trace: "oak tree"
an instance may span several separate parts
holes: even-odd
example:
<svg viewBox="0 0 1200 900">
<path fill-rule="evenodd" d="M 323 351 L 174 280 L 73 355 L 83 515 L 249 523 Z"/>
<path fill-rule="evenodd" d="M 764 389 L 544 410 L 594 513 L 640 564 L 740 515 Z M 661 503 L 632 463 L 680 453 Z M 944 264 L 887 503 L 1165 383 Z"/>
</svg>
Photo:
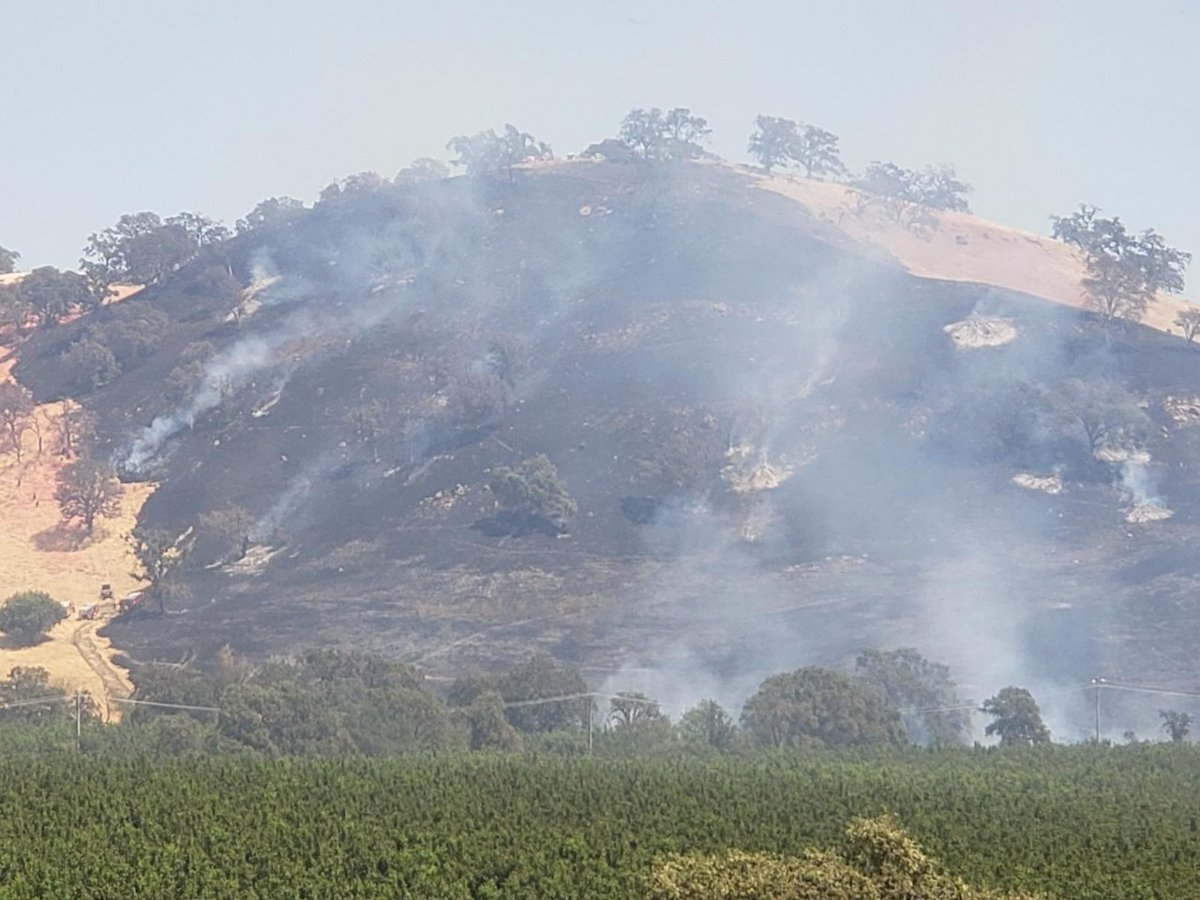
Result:
<svg viewBox="0 0 1200 900">
<path fill-rule="evenodd" d="M 286 224 L 295 220 L 307 210 L 302 201 L 286 196 L 268 198 L 258 203 L 244 218 L 238 219 L 235 226 L 238 234 L 242 234 L 262 228 Z"/>
<path fill-rule="evenodd" d="M 802 124 L 794 139 L 790 152 L 791 157 L 804 169 L 806 178 L 820 177 L 826 175 L 837 175 L 844 171 L 838 147 L 839 138 L 832 133 L 812 125 Z"/>
<path fill-rule="evenodd" d="M 87 534 L 93 533 L 95 520 L 99 517 L 114 517 L 119 515 L 123 490 L 114 468 L 109 464 L 84 457 L 62 468 L 57 477 L 55 497 L 65 520 L 80 518 Z"/>
<path fill-rule="evenodd" d="M 1200 333 L 1200 308 L 1189 308 L 1180 312 L 1175 318 L 1174 324 L 1180 328 L 1185 338 L 1189 343 L 1193 342 Z"/>
<path fill-rule="evenodd" d="M 768 116 L 757 116 L 756 121 L 756 131 L 751 134 L 747 149 L 769 175 L 775 166 L 788 166 L 793 160 L 793 150 L 798 139 L 796 122 L 790 119 Z"/>
<path fill-rule="evenodd" d="M 20 257 L 20 253 L 0 246 L 0 274 L 8 274 L 15 271 L 16 264 Z"/>
<path fill-rule="evenodd" d="M 1050 733 L 1041 719 L 1039 707 L 1030 692 L 1025 688 L 1010 686 L 1004 688 L 994 696 L 984 701 L 980 708 L 981 712 L 992 717 L 993 721 L 986 726 L 985 732 L 988 736 L 999 735 L 1001 747 L 1025 747 L 1051 743 Z"/>
<path fill-rule="evenodd" d="M 662 162 L 698 158 L 703 152 L 702 142 L 712 133 L 705 119 L 692 114 L 689 108 L 677 107 L 665 112 L 657 107 L 646 109 L 637 108 L 627 114 L 620 125 L 619 138 L 631 150 L 635 157 L 648 161 Z"/>
<path fill-rule="evenodd" d="M 807 667 L 792 672 L 779 674 L 766 679 L 744 706 L 741 717 L 742 726 L 761 746 L 777 748 L 799 746 L 809 743 L 833 747 L 863 745 L 901 745 L 905 740 L 899 714 L 888 706 L 880 693 L 868 683 L 834 671 L 817 667 Z"/>
<path fill-rule="evenodd" d="M 35 404 L 31 392 L 23 386 L 13 381 L 0 382 L 0 426 L 4 433 L 4 450 L 13 454 L 18 464 L 23 460 L 23 441 L 25 433 L 30 429 L 35 410 Z"/>
<path fill-rule="evenodd" d="M 1186 269 L 1192 255 L 1168 246 L 1162 236 L 1150 228 L 1137 234 L 1130 234 L 1118 217 L 1106 218 L 1098 216 L 1099 208 L 1084 204 L 1076 212 L 1065 216 L 1051 216 L 1052 236 L 1079 249 L 1084 257 L 1085 273 L 1081 283 L 1086 301 L 1108 324 L 1117 320 L 1140 321 L 1156 292 L 1179 293 L 1184 289 Z"/>
<path fill-rule="evenodd" d="M 0 630 L 6 633 L 16 644 L 27 645 L 35 643 L 52 627 L 66 617 L 67 613 L 62 604 L 52 598 L 46 592 L 30 590 L 11 595 L 0 608 Z"/>
</svg>

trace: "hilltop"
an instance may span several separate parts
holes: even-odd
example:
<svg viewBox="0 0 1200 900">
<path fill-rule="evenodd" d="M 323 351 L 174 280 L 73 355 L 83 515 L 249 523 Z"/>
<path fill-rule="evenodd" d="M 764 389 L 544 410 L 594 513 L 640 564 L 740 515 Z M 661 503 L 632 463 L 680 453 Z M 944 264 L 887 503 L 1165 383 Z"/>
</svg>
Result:
<svg viewBox="0 0 1200 900">
<path fill-rule="evenodd" d="M 652 690 L 669 704 L 704 693 L 743 697 L 764 673 L 807 663 L 839 664 L 866 644 L 909 644 L 950 663 L 970 694 L 1004 682 L 1073 683 L 1098 671 L 1189 685 L 1200 673 L 1190 646 L 1198 485 L 1188 462 L 1196 449 L 1200 378 L 1195 348 L 1169 332 L 1174 300 L 1159 299 L 1142 326 L 1105 328 L 1079 304 L 1080 261 L 1063 245 L 949 212 L 920 236 L 852 207 L 842 186 L 759 177 L 705 162 L 661 167 L 578 161 L 519 169 L 512 181 L 462 178 L 344 193 L 299 216 L 227 240 L 134 298 L 34 334 L 22 347 L 16 376 L 45 402 L 73 395 L 99 416 L 102 445 L 130 480 L 160 482 L 139 519 L 193 542 L 185 594 L 165 614 L 118 619 L 105 631 L 131 662 L 211 654 L 225 644 L 256 659 L 318 645 L 379 649 L 442 675 L 506 664 L 540 647 L 583 667 L 592 679 Z M 578 509 L 562 526 L 525 527 L 496 505 L 495 473 L 544 454 Z M 61 360 L 74 341 L 134 321 L 142 342 L 121 374 L 89 391 Z M 1091 444 L 1070 403 L 1130 422 L 1111 444 Z M 1070 395 L 1081 383 L 1113 386 L 1106 399 Z"/>
</svg>

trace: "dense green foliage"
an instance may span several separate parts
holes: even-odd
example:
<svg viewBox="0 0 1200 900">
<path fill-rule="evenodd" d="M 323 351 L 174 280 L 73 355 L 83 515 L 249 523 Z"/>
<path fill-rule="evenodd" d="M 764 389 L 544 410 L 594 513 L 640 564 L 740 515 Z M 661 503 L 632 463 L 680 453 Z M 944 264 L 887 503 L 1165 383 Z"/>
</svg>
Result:
<svg viewBox="0 0 1200 900">
<path fill-rule="evenodd" d="M 497 467 L 487 485 L 497 500 L 502 514 L 513 517 L 520 523 L 540 522 L 557 531 L 563 530 L 577 510 L 577 505 L 571 498 L 553 463 L 543 453 L 523 460 L 516 468 Z"/>
<path fill-rule="evenodd" d="M 882 694 L 868 683 L 834 671 L 817 667 L 806 667 L 792 672 L 779 674 L 766 679 L 744 706 L 741 718 L 743 727 L 761 747 L 791 747 L 815 744 L 832 747 L 876 744 L 903 743 L 904 734 L 898 713 L 887 705 Z"/>
<path fill-rule="evenodd" d="M 19 327 L 30 323 L 46 326 L 53 325 L 62 317 L 75 312 L 85 311 L 94 306 L 95 299 L 85 278 L 77 273 L 58 270 L 52 267 L 39 267 L 30 272 L 17 284 L 11 288 L 11 299 L 13 306 L 8 315 Z"/>
<path fill-rule="evenodd" d="M 999 735 L 1001 747 L 1019 746 L 1023 747 L 1050 743 L 1051 735 L 1041 718 L 1039 707 L 1028 690 L 1010 685 L 982 703 L 981 711 L 992 717 L 993 721 L 986 726 L 985 732 L 987 736 Z"/>
<path fill-rule="evenodd" d="M 1086 273 L 1082 283 L 1089 304 L 1107 320 L 1120 319 L 1141 320 L 1156 291 L 1178 293 L 1184 289 L 1184 274 L 1192 255 L 1168 246 L 1162 236 L 1150 228 L 1136 235 L 1129 233 L 1118 217 L 1108 218 L 1098 217 L 1099 208 L 1083 204 L 1075 213 L 1064 216 L 1051 216 L 1052 236 L 1078 248 L 1084 255 Z"/>
<path fill-rule="evenodd" d="M 0 608 L 0 629 L 14 642 L 20 645 L 36 643 L 47 631 L 66 616 L 67 612 L 61 604 L 42 591 L 27 590 L 11 595 Z"/>
<path fill-rule="evenodd" d="M 716 854 L 676 854 L 657 862 L 648 881 L 650 900 L 913 900 L 920 897 L 941 900 L 1015 900 L 1037 896 L 1024 892 L 1014 893 L 979 890 L 940 870 L 937 864 L 891 816 L 854 820 L 847 829 L 847 846 L 843 851 L 807 850 L 801 857 L 731 850 Z"/>
<path fill-rule="evenodd" d="M 970 732 L 970 714 L 957 694 L 947 666 L 927 660 L 912 647 L 889 651 L 867 649 L 856 659 L 856 673 L 880 692 L 890 707 L 913 711 L 902 713 L 902 721 L 908 738 L 916 744 L 947 745 L 966 742 Z"/>
<path fill-rule="evenodd" d="M 747 760 L 614 762 L 526 757 L 407 758 L 397 760 L 269 761 L 258 758 L 151 760 L 110 747 L 84 761 L 69 753 L 4 757 L 0 763 L 0 891 L 5 897 L 64 896 L 614 897 L 637 897 L 655 862 L 673 853 L 719 853 L 732 849 L 800 857 L 810 848 L 850 849 L 842 830 L 855 815 L 875 816 L 889 810 L 942 867 L 978 887 L 1037 890 L 1072 900 L 1193 897 L 1200 840 L 1195 802 L 1198 753 L 1193 747 L 1139 745 L 1126 748 L 1072 747 L 1013 752 L 956 750 L 869 756 L 787 754 Z M 111 730 L 85 731 L 85 750 Z"/>
</svg>

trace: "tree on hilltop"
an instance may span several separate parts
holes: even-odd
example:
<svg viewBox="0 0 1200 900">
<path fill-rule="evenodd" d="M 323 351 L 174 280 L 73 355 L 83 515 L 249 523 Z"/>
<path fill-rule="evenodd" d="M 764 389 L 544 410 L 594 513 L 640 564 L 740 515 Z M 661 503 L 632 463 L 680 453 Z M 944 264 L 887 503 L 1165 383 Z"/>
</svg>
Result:
<svg viewBox="0 0 1200 900">
<path fill-rule="evenodd" d="M 1047 744 L 1051 741 L 1050 733 L 1042 721 L 1038 705 L 1029 691 L 1024 688 L 1012 686 L 1004 688 L 994 696 L 985 700 L 979 710 L 994 719 L 986 726 L 985 732 L 988 736 L 999 735 L 1001 747 L 1024 747 Z"/>
<path fill-rule="evenodd" d="M 77 273 L 46 266 L 35 269 L 26 275 L 15 288 L 16 296 L 22 308 L 24 319 L 32 319 L 35 324 L 43 326 L 53 325 L 63 317 L 72 313 L 86 310 L 95 305 L 96 299 L 86 278 Z"/>
<path fill-rule="evenodd" d="M 703 152 L 702 142 L 712 133 L 705 119 L 692 114 L 690 108 L 676 107 L 666 112 L 656 107 L 648 109 L 636 108 L 626 115 L 620 125 L 619 138 L 631 151 L 635 157 L 647 161 L 661 162 L 698 158 Z"/>
<path fill-rule="evenodd" d="M 0 274 L 9 274 L 15 271 L 17 261 L 20 257 L 20 253 L 0 246 Z"/>
<path fill-rule="evenodd" d="M 1065 216 L 1051 216 L 1052 237 L 1079 249 L 1084 254 L 1085 274 L 1081 282 L 1086 302 L 1108 323 L 1121 319 L 1137 322 L 1141 319 L 1156 292 L 1179 293 L 1184 289 L 1186 269 L 1192 254 L 1168 246 L 1162 236 L 1150 228 L 1138 234 L 1130 234 L 1118 217 L 1106 218 L 1098 216 L 1099 207 L 1082 204 L 1076 212 Z"/>
<path fill-rule="evenodd" d="M 899 222 L 911 203 L 915 188 L 916 173 L 890 162 L 871 161 L 862 175 L 852 181 L 851 186 L 869 201 L 881 206 Z"/>
<path fill-rule="evenodd" d="M 318 205 L 334 203 L 347 198 L 381 192 L 390 186 L 388 180 L 371 170 L 353 174 L 330 184 L 320 192 Z"/>
<path fill-rule="evenodd" d="M 429 157 L 422 157 L 415 160 L 409 165 L 399 171 L 393 180 L 393 185 L 402 186 L 420 184 L 442 180 L 449 176 L 449 169 L 445 163 Z"/>
<path fill-rule="evenodd" d="M 783 118 L 760 116 L 756 120 L 757 129 L 750 137 L 748 149 L 769 174 L 773 166 L 783 166 L 796 163 L 804 169 L 806 179 L 840 173 L 844 170 L 840 159 L 837 136 L 818 127 Z"/>
<path fill-rule="evenodd" d="M 58 474 L 55 496 L 64 519 L 80 518 L 88 535 L 92 534 L 96 517 L 114 517 L 119 515 L 123 489 L 113 467 L 109 464 L 90 459 L 84 458 L 63 467 Z"/>
<path fill-rule="evenodd" d="M 98 297 L 108 296 L 113 285 L 120 283 L 154 285 L 193 258 L 204 242 L 216 238 L 224 227 L 191 213 L 183 213 L 164 222 L 156 213 L 145 211 L 122 215 L 115 225 L 91 235 L 81 257 L 81 264 Z"/>
<path fill-rule="evenodd" d="M 238 219 L 235 226 L 238 234 L 243 234 L 266 227 L 285 224 L 294 220 L 307 210 L 302 201 L 286 196 L 268 198 L 258 203 L 244 218 Z"/>
<path fill-rule="evenodd" d="M 775 166 L 788 166 L 793 160 L 793 151 L 798 139 L 796 122 L 789 119 L 761 115 L 756 118 L 756 131 L 751 134 L 747 147 L 748 151 L 759 163 L 768 175 Z"/>
<path fill-rule="evenodd" d="M 792 147 L 791 156 L 805 171 L 805 177 L 810 179 L 827 175 L 838 175 L 844 171 L 838 147 L 839 138 L 832 133 L 812 125 L 801 124 Z"/>
<path fill-rule="evenodd" d="M 30 645 L 38 642 L 53 626 L 66 617 L 67 613 L 62 604 L 52 598 L 46 592 L 30 590 L 16 593 L 10 596 L 0 608 L 0 630 L 7 634 L 13 642 L 22 645 Z"/>
<path fill-rule="evenodd" d="M 189 235 L 197 247 L 205 247 L 217 244 L 229 239 L 232 235 L 228 227 L 222 223 L 192 212 L 183 211 L 175 216 L 169 217 L 165 220 L 165 225 L 179 228 Z"/>
<path fill-rule="evenodd" d="M 918 203 L 931 209 L 969 213 L 971 208 L 965 196 L 974 189 L 971 185 L 958 179 L 954 166 L 949 164 L 928 165 L 914 177 L 912 182 L 913 200 Z"/>
<path fill-rule="evenodd" d="M 912 215 L 918 208 L 963 212 L 970 212 L 970 207 L 965 195 L 972 191 L 971 185 L 958 179 L 954 167 L 948 164 L 926 166 L 924 170 L 918 171 L 905 168 L 890 162 L 872 161 L 859 178 L 851 182 L 852 188 L 860 193 L 865 203 L 875 203 L 887 211 L 897 222 L 912 227 L 920 222 L 920 217 Z"/>
<path fill-rule="evenodd" d="M 536 139 L 532 134 L 522 131 L 512 124 L 505 124 L 503 135 L 498 135 L 491 129 L 471 135 L 459 135 L 449 141 L 446 147 L 458 155 L 451 164 L 463 167 L 469 176 L 495 176 L 503 171 L 510 182 L 514 179 L 514 168 L 529 159 L 552 159 L 553 153 L 549 145 Z"/>
<path fill-rule="evenodd" d="M 1200 333 L 1200 308 L 1193 307 L 1184 310 L 1179 313 L 1173 323 L 1179 327 L 1188 343 L 1192 343 Z"/>
</svg>

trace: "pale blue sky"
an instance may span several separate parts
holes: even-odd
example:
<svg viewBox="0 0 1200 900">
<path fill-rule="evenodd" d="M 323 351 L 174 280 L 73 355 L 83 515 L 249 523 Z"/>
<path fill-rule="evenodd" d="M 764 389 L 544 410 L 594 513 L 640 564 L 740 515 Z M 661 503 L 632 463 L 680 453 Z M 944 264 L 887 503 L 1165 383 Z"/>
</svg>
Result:
<svg viewBox="0 0 1200 900">
<path fill-rule="evenodd" d="M 911 167 L 949 160 L 975 188 L 976 212 L 1011 225 L 1045 232 L 1047 214 L 1092 201 L 1136 228 L 1154 226 L 1173 244 L 1200 255 L 1200 179 L 1197 175 L 1200 5 L 1188 2 L 897 0 L 822 3 L 589 0 L 577 3 L 347 0 L 333 2 L 11 0 L 0 5 L 0 244 L 22 251 L 24 265 L 74 265 L 87 236 L 130 210 L 195 211 L 231 222 L 264 197 L 287 193 L 310 202 L 325 183 L 366 168 L 390 176 L 418 155 L 442 157 L 449 136 L 513 122 L 566 154 L 613 132 L 631 107 L 688 105 L 714 127 L 712 150 L 740 161 L 754 117 L 759 112 L 809 121 L 841 135 L 844 160 L 854 168 L 880 158 Z"/>
</svg>

